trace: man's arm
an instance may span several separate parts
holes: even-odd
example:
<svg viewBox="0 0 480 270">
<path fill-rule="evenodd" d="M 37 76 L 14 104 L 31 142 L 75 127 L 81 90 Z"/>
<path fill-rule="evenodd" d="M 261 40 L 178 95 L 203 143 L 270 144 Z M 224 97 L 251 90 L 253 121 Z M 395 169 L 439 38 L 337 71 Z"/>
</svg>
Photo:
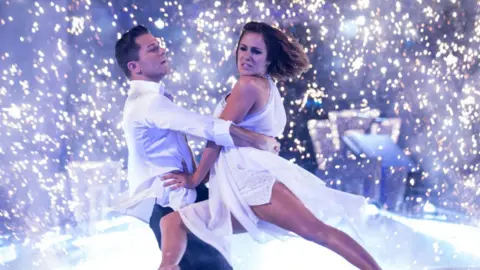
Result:
<svg viewBox="0 0 480 270">
<path fill-rule="evenodd" d="M 230 125 L 230 133 L 234 141 L 236 147 L 251 147 L 267 151 L 278 153 L 279 151 L 280 145 L 275 138 L 266 136 L 234 125 Z"/>
<path fill-rule="evenodd" d="M 229 120 L 237 123 L 244 119 L 248 112 L 253 106 L 255 102 L 257 94 L 257 90 L 248 77 L 241 77 L 234 87 L 231 93 L 227 104 L 220 117 L 223 119 Z M 217 159 L 221 149 L 221 147 L 210 141 L 209 141 L 204 151 L 199 165 L 196 171 L 189 179 L 187 187 L 196 187 L 205 177 Z M 236 126 L 231 126 L 230 133 L 235 137 L 239 136 L 247 142 L 253 143 L 257 140 L 263 139 L 259 137 L 255 138 L 255 133 L 250 131 L 242 130 L 236 130 Z"/>
<path fill-rule="evenodd" d="M 244 146 L 253 147 L 261 150 L 274 151 L 278 144 L 274 138 L 269 137 L 232 125 L 231 121 L 227 121 L 209 116 L 191 112 L 177 105 L 165 98 L 159 97 L 151 101 L 148 107 L 147 121 L 158 128 L 167 129 L 178 131 L 215 142 L 217 145 L 226 146 Z"/>
<path fill-rule="evenodd" d="M 211 141 L 209 141 L 202 155 L 202 157 L 197 169 L 194 174 L 176 173 L 171 173 L 164 176 L 162 178 L 165 182 L 164 186 L 170 186 L 174 189 L 182 187 L 190 188 L 194 188 L 200 184 L 204 179 L 217 159 L 222 147 Z M 230 103 L 227 104 L 221 115 L 221 119 L 227 119 L 234 122 L 240 122 L 252 107 L 255 101 L 255 97 L 258 92 L 255 85 L 251 83 L 251 78 L 245 77 L 241 77 L 235 85 L 229 98 Z M 232 133 L 237 134 L 235 128 L 230 130 Z M 245 135 L 245 134 L 241 129 L 238 134 Z M 253 135 L 249 134 L 243 138 L 248 138 L 249 135 Z M 255 137 L 250 137 L 253 142 Z"/>
</svg>

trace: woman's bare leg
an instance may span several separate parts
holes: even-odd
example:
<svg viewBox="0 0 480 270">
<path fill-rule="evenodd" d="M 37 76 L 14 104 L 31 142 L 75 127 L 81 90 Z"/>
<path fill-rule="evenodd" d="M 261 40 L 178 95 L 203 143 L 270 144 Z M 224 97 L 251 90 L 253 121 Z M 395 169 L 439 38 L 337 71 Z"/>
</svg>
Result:
<svg viewBox="0 0 480 270">
<path fill-rule="evenodd" d="M 161 248 L 162 246 L 162 261 L 159 270 L 171 270 L 180 269 L 175 265 L 178 265 L 186 250 L 187 244 L 187 237 L 188 229 L 185 225 L 179 213 L 176 211 L 167 215 L 161 219 L 160 224 L 162 235 Z M 232 216 L 232 221 L 233 233 L 237 234 L 246 232 L 239 222 Z"/>
<path fill-rule="evenodd" d="M 251 206 L 254 213 L 261 219 L 274 224 L 284 229 L 295 233 L 307 240 L 323 246 L 335 252 L 357 267 L 363 270 L 377 269 L 381 269 L 375 261 L 363 247 L 358 244 L 355 240 L 345 233 L 330 226 L 325 224 L 315 217 L 304 205 L 286 186 L 279 182 L 276 182 L 273 188 L 271 202 L 268 204 L 256 206 Z"/>
<path fill-rule="evenodd" d="M 180 269 L 174 267 L 178 265 L 185 252 L 187 245 L 187 228 L 183 222 L 181 218 L 179 213 L 176 211 L 165 216 L 160 220 L 160 224 L 162 236 L 161 242 L 162 258 L 161 264 L 159 270 Z"/>
<path fill-rule="evenodd" d="M 278 181 L 273 188 L 271 202 L 268 204 L 257 206 L 252 206 L 252 209 L 259 218 L 295 233 L 307 240 L 311 241 L 330 249 L 343 257 L 352 264 L 363 270 L 380 269 L 378 265 L 365 249 L 349 236 L 343 232 L 325 224 L 316 218 L 291 191 Z M 170 270 L 178 264 L 186 249 L 187 229 L 178 212 L 174 212 L 162 218 L 160 223 L 162 231 L 162 262 L 160 269 Z M 238 222 L 232 216 L 232 226 L 234 226 L 234 232 L 240 233 L 245 231 Z"/>
</svg>

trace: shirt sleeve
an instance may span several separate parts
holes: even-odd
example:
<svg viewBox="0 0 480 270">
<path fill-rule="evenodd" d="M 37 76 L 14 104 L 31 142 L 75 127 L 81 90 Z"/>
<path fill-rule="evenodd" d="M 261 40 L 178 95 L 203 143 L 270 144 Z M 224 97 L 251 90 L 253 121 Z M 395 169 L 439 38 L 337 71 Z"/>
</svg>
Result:
<svg viewBox="0 0 480 270">
<path fill-rule="evenodd" d="M 230 134 L 231 121 L 227 121 L 209 116 L 203 115 L 189 111 L 175 104 L 163 96 L 153 99 L 149 104 L 147 110 L 146 121 L 158 128 L 178 131 L 183 133 L 213 141 L 218 145 L 227 146 L 234 146 L 233 140 Z"/>
<path fill-rule="evenodd" d="M 184 207 L 194 203 L 197 197 L 197 194 L 195 189 L 180 188 L 175 190 L 170 190 L 169 195 L 169 200 L 168 205 L 163 205 L 161 206 L 167 207 L 171 207 L 174 211 L 184 208 Z"/>
</svg>

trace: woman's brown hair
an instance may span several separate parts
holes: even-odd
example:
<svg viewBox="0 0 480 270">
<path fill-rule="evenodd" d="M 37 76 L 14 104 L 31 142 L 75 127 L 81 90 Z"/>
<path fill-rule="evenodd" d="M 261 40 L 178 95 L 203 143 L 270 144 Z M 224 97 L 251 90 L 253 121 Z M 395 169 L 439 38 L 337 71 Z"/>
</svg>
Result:
<svg viewBox="0 0 480 270">
<path fill-rule="evenodd" d="M 309 60 L 301 45 L 292 37 L 273 27 L 268 24 L 261 22 L 250 22 L 245 24 L 237 44 L 236 55 L 236 60 L 238 65 L 238 53 L 240 41 L 246 33 L 258 33 L 262 35 L 267 49 L 267 59 L 270 63 L 267 69 L 267 74 L 279 80 L 283 80 L 292 79 L 309 69 Z"/>
</svg>

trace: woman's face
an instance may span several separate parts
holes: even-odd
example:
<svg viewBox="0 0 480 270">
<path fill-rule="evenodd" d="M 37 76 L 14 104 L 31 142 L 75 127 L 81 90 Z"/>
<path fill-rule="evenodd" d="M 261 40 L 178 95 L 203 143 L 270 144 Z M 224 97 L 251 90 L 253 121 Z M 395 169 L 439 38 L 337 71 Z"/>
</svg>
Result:
<svg viewBox="0 0 480 270">
<path fill-rule="evenodd" d="M 265 76 L 269 62 L 267 60 L 267 49 L 262 34 L 258 33 L 250 32 L 246 32 L 243 36 L 239 43 L 237 57 L 237 67 L 240 75 L 261 76 Z"/>
</svg>

